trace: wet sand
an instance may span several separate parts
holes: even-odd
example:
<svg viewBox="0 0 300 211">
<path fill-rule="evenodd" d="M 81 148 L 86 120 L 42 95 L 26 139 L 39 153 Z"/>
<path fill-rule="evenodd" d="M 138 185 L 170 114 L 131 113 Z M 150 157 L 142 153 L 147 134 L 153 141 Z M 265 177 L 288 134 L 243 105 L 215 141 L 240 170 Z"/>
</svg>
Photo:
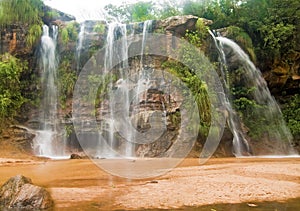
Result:
<svg viewBox="0 0 300 211">
<path fill-rule="evenodd" d="M 300 198 L 300 158 L 229 158 L 211 159 L 203 165 L 199 165 L 198 159 L 185 159 L 179 166 L 160 177 L 134 180 L 126 179 L 111 175 L 101 169 L 91 161 L 86 159 L 82 160 L 32 160 L 2 159 L 0 161 L 0 185 L 13 176 L 20 174 L 31 178 L 33 183 L 48 188 L 55 202 L 55 210 L 110 210 L 123 209 L 127 210 L 144 209 L 174 209 L 187 206 L 197 207 L 203 205 L 229 203 L 240 203 L 244 202 L 253 203 L 263 201 L 283 201 Z M 118 164 L 121 160 L 108 160 L 113 164 Z M 131 160 L 121 162 L 133 162 Z"/>
</svg>

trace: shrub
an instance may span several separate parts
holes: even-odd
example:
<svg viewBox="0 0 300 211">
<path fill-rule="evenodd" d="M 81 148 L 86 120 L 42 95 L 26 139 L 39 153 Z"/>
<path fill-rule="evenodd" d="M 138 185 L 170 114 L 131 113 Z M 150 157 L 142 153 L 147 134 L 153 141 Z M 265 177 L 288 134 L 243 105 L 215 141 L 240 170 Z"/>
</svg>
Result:
<svg viewBox="0 0 300 211">
<path fill-rule="evenodd" d="M 20 108 L 26 100 L 21 93 L 21 88 L 20 76 L 23 71 L 27 68 L 25 63 L 7 53 L 0 56 L 0 119 L 2 123 L 4 119 L 10 119 L 14 117 L 17 113 Z"/>
</svg>

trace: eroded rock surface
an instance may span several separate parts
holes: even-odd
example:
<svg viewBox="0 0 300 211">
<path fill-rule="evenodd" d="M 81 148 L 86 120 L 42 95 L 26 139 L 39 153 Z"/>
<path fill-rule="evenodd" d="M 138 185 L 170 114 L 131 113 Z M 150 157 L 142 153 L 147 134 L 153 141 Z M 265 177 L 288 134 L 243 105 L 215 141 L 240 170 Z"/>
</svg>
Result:
<svg viewBox="0 0 300 211">
<path fill-rule="evenodd" d="M 11 178 L 0 188 L 0 208 L 5 208 L 19 210 L 38 210 L 51 208 L 53 205 L 53 201 L 50 195 L 44 188 L 37 186 L 33 185 L 31 179 L 21 175 L 16 176 Z"/>
</svg>

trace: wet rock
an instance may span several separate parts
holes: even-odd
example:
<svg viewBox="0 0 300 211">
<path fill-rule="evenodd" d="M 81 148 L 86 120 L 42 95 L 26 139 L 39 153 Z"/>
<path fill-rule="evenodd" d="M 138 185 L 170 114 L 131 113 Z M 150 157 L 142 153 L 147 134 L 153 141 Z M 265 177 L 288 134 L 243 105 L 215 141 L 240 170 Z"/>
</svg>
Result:
<svg viewBox="0 0 300 211">
<path fill-rule="evenodd" d="M 19 146 L 20 148 L 25 150 L 26 151 L 31 151 L 32 149 L 32 144 L 34 137 L 35 139 L 36 134 L 31 130 L 25 127 L 16 125 L 14 125 L 10 127 L 12 130 L 13 142 L 14 140 L 15 144 Z"/>
<path fill-rule="evenodd" d="M 17 24 L 13 24 L 1 29 L 0 38 L 1 45 L 0 46 L 0 53 L 2 54 L 8 52 L 11 54 L 17 55 L 21 55 L 26 57 L 31 53 L 31 49 L 27 48 L 26 43 L 26 37 L 29 30 L 28 26 Z"/>
<path fill-rule="evenodd" d="M 18 174 L 17 176 L 10 178 L 0 189 L 0 208 L 5 208 L 19 210 L 25 209 L 28 210 L 38 210 L 51 208 L 53 205 L 53 201 L 50 195 L 44 188 L 37 186 L 33 185 L 31 179 Z"/>
<path fill-rule="evenodd" d="M 16 148 L 22 151 L 29 152 L 27 153 L 32 153 L 32 151 L 33 139 L 34 139 L 36 135 L 35 132 L 23 126 L 17 125 L 12 125 L 4 130 L 0 137 L 0 138 L 4 139 L 10 144 Z"/>
<path fill-rule="evenodd" d="M 70 159 L 83 159 L 83 157 L 77 154 L 73 153 L 72 155 L 71 153 Z"/>
</svg>

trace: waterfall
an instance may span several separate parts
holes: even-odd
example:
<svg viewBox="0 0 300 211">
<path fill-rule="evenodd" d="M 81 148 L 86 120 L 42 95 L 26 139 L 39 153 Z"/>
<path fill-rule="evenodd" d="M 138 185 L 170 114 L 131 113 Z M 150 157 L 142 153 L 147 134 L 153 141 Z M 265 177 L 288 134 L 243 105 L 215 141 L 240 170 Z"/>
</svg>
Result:
<svg viewBox="0 0 300 211">
<path fill-rule="evenodd" d="M 86 24 L 82 23 L 80 29 L 80 31 L 78 35 L 78 40 L 76 48 L 76 52 L 77 64 L 77 71 L 80 71 L 80 61 L 81 51 L 83 50 L 83 46 L 85 38 L 85 25 Z"/>
<path fill-rule="evenodd" d="M 230 81 L 227 79 L 229 78 L 226 59 L 226 55 L 223 49 L 223 47 L 222 43 L 218 43 L 216 38 L 213 33 L 209 31 L 214 41 L 220 56 L 219 57 L 221 77 L 221 83 L 223 84 L 223 88 L 225 93 L 225 100 L 224 105 L 226 106 L 227 114 L 227 124 L 232 133 L 233 137 L 233 152 L 235 156 L 240 156 L 247 155 L 251 154 L 251 150 L 247 140 L 246 139 L 244 133 L 242 129 L 242 125 L 241 121 L 236 112 L 232 107 L 232 97 L 230 93 Z"/>
<path fill-rule="evenodd" d="M 244 155 L 245 145 L 247 150 L 251 150 L 248 144 L 256 140 L 246 140 L 245 132 L 243 131 L 245 127 L 250 127 L 257 126 L 256 130 L 260 131 L 260 134 L 255 134 L 258 143 L 250 144 L 253 155 L 276 154 L 292 154 L 294 152 L 291 146 L 291 142 L 292 136 L 284 120 L 279 106 L 274 98 L 273 98 L 261 73 L 255 66 L 248 56 L 236 42 L 224 37 L 213 37 L 220 55 L 220 62 L 225 66 L 220 68 L 225 92 L 227 93 L 226 102 L 228 114 L 228 125 L 233 133 L 233 137 L 234 152 L 236 156 Z M 239 111 L 240 115 L 233 108 L 234 102 L 238 103 L 240 99 L 253 104 L 252 105 L 251 109 L 243 108 L 245 109 Z M 237 99 L 230 93 L 241 91 L 245 92 L 241 98 Z"/>
<path fill-rule="evenodd" d="M 104 72 L 107 74 L 113 70 L 115 75 L 117 75 L 117 79 L 111 80 L 108 86 L 110 91 L 112 90 L 113 95 L 109 96 L 108 102 L 104 102 L 101 107 L 105 107 L 105 104 L 108 104 L 109 110 L 108 114 L 102 113 L 101 115 L 103 120 L 101 124 L 101 128 L 106 128 L 107 132 L 105 137 L 107 144 L 106 148 L 104 143 L 100 143 L 100 149 L 97 156 L 104 157 L 117 157 L 115 156 L 131 157 L 135 157 L 135 145 L 139 137 L 138 133 L 140 133 L 137 128 L 137 120 L 135 115 L 139 116 L 139 95 L 147 90 L 147 79 L 145 73 L 143 70 L 143 57 L 146 39 L 150 28 L 152 25 L 152 21 L 146 21 L 144 24 L 141 45 L 140 70 L 137 74 L 137 83 L 132 83 L 132 81 L 128 80 L 129 73 L 128 54 L 129 43 L 127 37 L 128 32 L 125 25 L 117 22 L 110 23 L 108 27 L 105 52 L 104 65 Z M 116 67 L 112 67 L 113 59 L 117 59 L 118 57 L 118 61 L 123 61 Z M 121 44 L 116 47 L 115 43 L 117 39 Z M 111 149 L 106 151 L 107 146 Z M 118 145 L 121 140 L 122 144 Z"/>
<path fill-rule="evenodd" d="M 141 57 L 140 61 L 141 67 L 142 69 L 143 67 L 143 62 L 144 56 L 145 44 L 147 37 L 147 35 L 150 31 L 152 27 L 153 21 L 154 20 L 147 20 L 144 22 L 142 36 Z"/>
<path fill-rule="evenodd" d="M 41 79 L 42 100 L 40 109 L 40 113 L 39 117 L 40 127 L 38 131 L 37 130 L 37 135 L 34 141 L 34 150 L 36 154 L 40 156 L 51 157 L 61 156 L 65 153 L 63 151 L 65 148 L 64 143 L 60 143 L 62 138 L 60 133 L 58 113 L 58 100 L 57 77 L 57 70 L 58 62 L 56 54 L 56 48 L 58 32 L 58 26 L 52 26 L 52 33 L 50 34 L 48 25 L 43 25 L 43 33 L 41 38 L 40 57 L 40 65 L 42 70 Z"/>
<path fill-rule="evenodd" d="M 118 58 L 123 63 L 116 69 L 118 69 L 116 73 L 118 80 L 117 82 L 110 77 L 109 90 L 114 90 L 114 87 L 121 90 L 124 100 L 121 105 L 124 116 L 129 116 L 129 109 L 130 105 L 129 96 L 129 92 L 130 90 L 126 82 L 125 77 L 127 77 L 128 72 L 128 52 L 127 33 L 126 24 L 122 24 L 117 22 L 109 23 L 107 34 L 104 63 L 104 72 L 111 75 L 113 67 L 112 68 L 113 59 Z M 101 114 L 103 120 L 101 127 L 107 130 L 106 140 L 109 150 L 106 149 L 105 144 L 100 143 L 100 151 L 98 152 L 99 156 L 103 157 L 110 157 L 121 156 L 132 157 L 134 154 L 133 145 L 130 141 L 132 138 L 131 130 L 127 129 L 128 125 L 124 125 L 125 129 L 128 133 L 125 138 L 125 146 L 122 147 L 122 149 L 118 149 L 116 145 L 117 140 L 115 134 L 117 133 L 116 129 L 117 119 L 115 115 L 115 102 L 113 96 L 109 96 L 108 103 L 109 110 L 108 114 Z M 118 39 L 121 43 L 121 46 L 119 50 L 115 44 Z M 105 108 L 105 103 L 100 106 Z"/>
</svg>

